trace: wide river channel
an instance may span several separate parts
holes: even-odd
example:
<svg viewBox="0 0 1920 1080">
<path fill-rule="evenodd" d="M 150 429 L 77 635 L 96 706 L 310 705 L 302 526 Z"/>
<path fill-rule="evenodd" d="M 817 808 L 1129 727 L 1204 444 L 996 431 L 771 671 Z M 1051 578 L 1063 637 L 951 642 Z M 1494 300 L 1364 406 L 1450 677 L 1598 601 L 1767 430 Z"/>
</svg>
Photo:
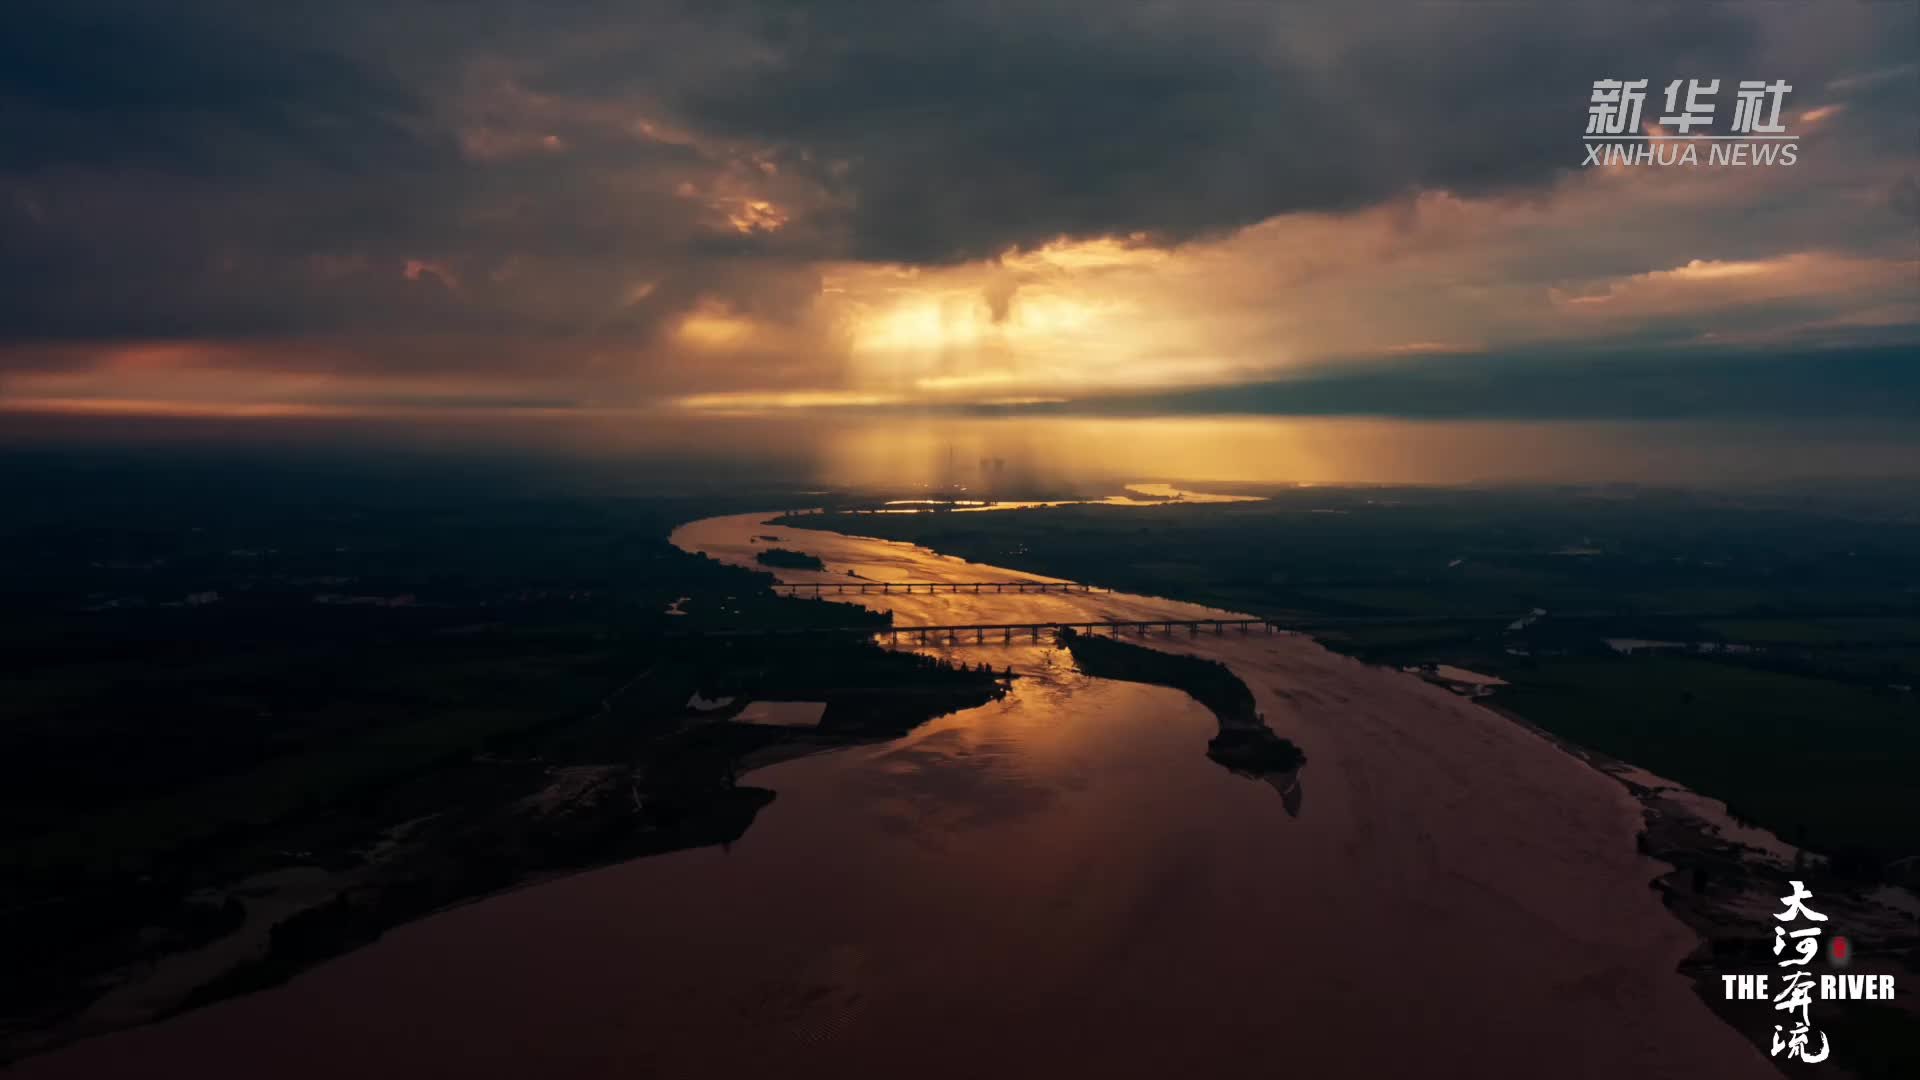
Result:
<svg viewBox="0 0 1920 1080">
<path fill-rule="evenodd" d="M 1270 727 L 1301 745 L 1310 761 L 1292 785 L 1237 777 L 1204 756 L 1214 718 L 1179 691 L 1089 678 L 1048 641 L 924 646 L 1022 673 L 1005 700 L 930 722 L 901 739 L 766 766 L 748 780 L 778 793 L 739 843 L 629 862 L 500 895 L 419 921 L 277 988 L 22 1062 L 20 1077 L 993 1077 L 1773 1077 L 1762 1052 L 1716 1020 L 1674 968 L 1696 942 L 1647 885 L 1664 867 L 1635 853 L 1641 810 L 1622 786 L 1527 730 L 1434 684 L 1330 653 L 1303 635 L 1154 632 L 1148 645 L 1223 659 L 1253 688 Z M 1041 580 L 896 543 L 765 525 L 761 514 L 695 521 L 674 533 L 680 547 L 750 566 L 763 534 L 824 559 L 828 572 L 781 571 L 787 582 Z M 985 592 L 848 595 L 846 601 L 893 609 L 899 625 L 1199 617 L 1217 612 L 1141 595 Z"/>
</svg>

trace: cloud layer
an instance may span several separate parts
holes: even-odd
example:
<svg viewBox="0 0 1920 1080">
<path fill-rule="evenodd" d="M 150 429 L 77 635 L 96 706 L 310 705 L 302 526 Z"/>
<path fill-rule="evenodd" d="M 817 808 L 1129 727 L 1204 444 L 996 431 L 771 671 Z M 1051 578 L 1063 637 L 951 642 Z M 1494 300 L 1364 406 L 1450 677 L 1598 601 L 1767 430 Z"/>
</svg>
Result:
<svg viewBox="0 0 1920 1080">
<path fill-rule="evenodd" d="M 1234 3 L 673 3 L 438 4 L 349 0 L 322 8 L 215 1 L 30 3 L 0 47 L 0 406 L 60 410 L 738 411 L 925 404 L 1008 407 L 1306 378 L 1387 357 L 1412 374 L 1459 356 L 1640 355 L 1703 346 L 1789 351 L 1920 339 L 1920 159 L 1911 138 L 1920 80 L 1910 49 L 1920 23 L 1910 5 L 1693 5 L 1372 3 L 1315 9 Z M 1787 79 L 1802 161 L 1789 169 L 1581 169 L 1580 135 L 1592 80 L 1612 76 L 1663 82 L 1671 78 Z"/>
</svg>

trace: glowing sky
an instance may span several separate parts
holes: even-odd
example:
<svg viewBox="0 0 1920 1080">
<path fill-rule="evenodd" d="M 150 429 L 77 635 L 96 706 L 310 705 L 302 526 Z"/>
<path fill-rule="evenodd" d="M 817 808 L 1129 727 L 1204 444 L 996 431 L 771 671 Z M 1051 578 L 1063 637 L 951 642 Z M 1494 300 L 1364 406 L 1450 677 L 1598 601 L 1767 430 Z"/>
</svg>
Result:
<svg viewBox="0 0 1920 1080">
<path fill-rule="evenodd" d="M 1446 374 L 1496 414 L 1560 415 L 1653 357 L 1699 375 L 1688 401 L 1760 400 L 1718 393 L 1750 366 L 1800 363 L 1807 391 L 1781 390 L 1767 408 L 1822 410 L 1821 357 L 1860 354 L 1915 401 L 1910 345 L 1920 340 L 1920 72 L 1916 8 L 1908 4 L 1359 3 L 1338 5 L 882 2 L 461 4 L 356 0 L 319 7 L 204 0 L 172 5 L 85 0 L 16 12 L 0 58 L 0 411 L 116 420 L 130 416 L 683 418 L 899 409 L 1188 411 L 1203 392 L 1259 385 L 1258 411 L 1393 414 L 1408 406 L 1391 388 Z M 1803 137 L 1793 168 L 1582 168 L 1580 138 L 1593 79 L 1788 79 L 1787 125 Z M 1565 392 L 1499 403 L 1526 371 L 1556 371 Z"/>
</svg>

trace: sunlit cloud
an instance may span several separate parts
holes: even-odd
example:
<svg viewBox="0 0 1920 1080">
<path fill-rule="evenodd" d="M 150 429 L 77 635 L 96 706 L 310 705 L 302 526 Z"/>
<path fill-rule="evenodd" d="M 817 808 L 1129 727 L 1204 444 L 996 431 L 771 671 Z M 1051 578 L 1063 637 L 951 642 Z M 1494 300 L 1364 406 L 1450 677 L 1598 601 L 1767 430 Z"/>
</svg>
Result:
<svg viewBox="0 0 1920 1080">
<path fill-rule="evenodd" d="M 1897 300 L 1905 294 L 1908 317 L 1920 322 L 1920 292 L 1911 288 L 1920 277 L 1920 259 L 1867 259 L 1820 252 L 1799 252 L 1762 260 L 1728 261 L 1695 259 L 1679 266 L 1602 281 L 1583 293 L 1552 289 L 1554 304 L 1571 315 L 1634 319 L 1708 312 L 1792 300 L 1814 300 L 1838 295 L 1855 300 L 1875 298 Z M 1704 324 L 1702 333 L 1712 332 L 1716 327 Z"/>
<path fill-rule="evenodd" d="M 0 399 L 0 412 L 31 413 L 65 416 L 178 418 L 183 419 L 248 419 L 347 418 L 369 415 L 365 407 L 300 403 L 264 402 L 176 401 L 146 399 L 25 397 Z"/>
<path fill-rule="evenodd" d="M 704 349 L 717 349 L 743 345 L 755 336 L 755 327 L 752 321 L 729 313 L 722 308 L 709 306 L 690 313 L 681 320 L 676 334 L 681 341 Z"/>
<path fill-rule="evenodd" d="M 1811 131 L 1845 110 L 1846 105 L 1837 103 L 1807 109 L 1798 116 L 1795 127 L 1799 132 Z"/>
<path fill-rule="evenodd" d="M 1393 344 L 1386 347 L 1383 351 L 1386 355 L 1424 355 L 1465 354 L 1480 351 L 1482 346 L 1470 343 L 1434 341 L 1418 341 Z"/>
<path fill-rule="evenodd" d="M 789 215 L 779 207 L 765 199 L 742 199 L 731 209 L 726 211 L 727 220 L 737 232 L 749 235 L 758 232 L 776 232 L 789 222 Z"/>
<path fill-rule="evenodd" d="M 1162 21 L 1116 9 L 1091 34 L 1028 10 L 832 5 L 813 15 L 814 36 L 683 7 L 612 26 L 567 7 L 501 36 L 491 3 L 462 20 L 399 18 L 379 41 L 340 35 L 340 66 L 289 82 L 273 63 L 232 67 L 191 32 L 170 36 L 154 62 L 210 75 L 208 100 L 189 109 L 132 95 L 116 109 L 52 86 L 22 99 L 22 130 L 42 135 L 0 172 L 0 408 L 223 409 L 227 415 L 503 409 L 693 417 L 1042 404 L 1262 383 L 1383 361 L 1453 371 L 1464 357 L 1759 341 L 1811 347 L 1920 339 L 1912 238 L 1920 220 L 1920 152 L 1888 134 L 1911 122 L 1915 67 L 1895 44 L 1914 24 L 1905 6 L 1704 5 L 1651 13 L 1572 4 L 1550 25 L 1512 10 L 1407 4 L 1385 21 L 1330 9 L 1280 14 L 1257 5 L 1199 3 L 1171 40 Z M 1693 61 L 1794 81 L 1788 121 L 1805 136 L 1793 168 L 1580 166 L 1581 82 L 1630 44 L 1650 70 Z M 260 18 L 262 47 L 306 43 L 310 20 Z M 877 83 L 863 58 L 898 47 L 914 78 Z M 1120 110 L 1144 69 L 1161 80 L 1152 109 Z M 979 79 L 981 54 L 1007 78 Z"/>
<path fill-rule="evenodd" d="M 443 262 L 420 259 L 408 259 L 403 264 L 402 273 L 406 280 L 416 282 L 430 277 L 457 295 L 461 289 L 459 277 Z"/>
<path fill-rule="evenodd" d="M 718 414 L 743 414 L 786 410 L 884 406 L 902 404 L 907 400 L 897 395 L 850 391 L 809 390 L 785 392 L 718 392 L 690 395 L 677 399 L 676 404 L 683 409 Z"/>
</svg>

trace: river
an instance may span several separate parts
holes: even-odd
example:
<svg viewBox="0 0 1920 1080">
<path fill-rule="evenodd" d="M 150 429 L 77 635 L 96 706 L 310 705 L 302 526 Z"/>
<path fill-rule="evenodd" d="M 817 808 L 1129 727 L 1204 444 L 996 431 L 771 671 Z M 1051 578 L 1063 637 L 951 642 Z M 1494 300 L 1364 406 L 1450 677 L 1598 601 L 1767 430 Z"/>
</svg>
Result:
<svg viewBox="0 0 1920 1080">
<path fill-rule="evenodd" d="M 940 646 L 1023 674 L 1005 700 L 930 722 L 901 739 L 768 766 L 750 780 L 779 794 L 738 844 L 634 861 L 508 893 L 424 919 L 278 988 L 26 1061 L 20 1077 L 663 1076 L 1196 1076 L 1773 1077 L 1762 1052 L 1714 1018 L 1674 968 L 1696 943 L 1647 885 L 1663 867 L 1635 853 L 1640 807 L 1619 784 L 1500 716 L 1411 675 L 1357 663 L 1298 635 L 1161 633 L 1149 644 L 1224 659 L 1254 689 L 1269 724 L 1310 756 L 1291 797 L 1222 769 L 1203 756 L 1214 718 L 1175 690 L 1089 679 L 1046 643 Z M 902 544 L 762 525 L 764 514 L 689 523 L 674 534 L 680 546 L 746 565 L 767 541 L 820 556 L 828 572 L 781 571 L 784 581 L 1041 581 Z M 1209 609 L 1139 595 L 986 593 L 847 596 L 911 624 L 1205 616 Z"/>
</svg>

